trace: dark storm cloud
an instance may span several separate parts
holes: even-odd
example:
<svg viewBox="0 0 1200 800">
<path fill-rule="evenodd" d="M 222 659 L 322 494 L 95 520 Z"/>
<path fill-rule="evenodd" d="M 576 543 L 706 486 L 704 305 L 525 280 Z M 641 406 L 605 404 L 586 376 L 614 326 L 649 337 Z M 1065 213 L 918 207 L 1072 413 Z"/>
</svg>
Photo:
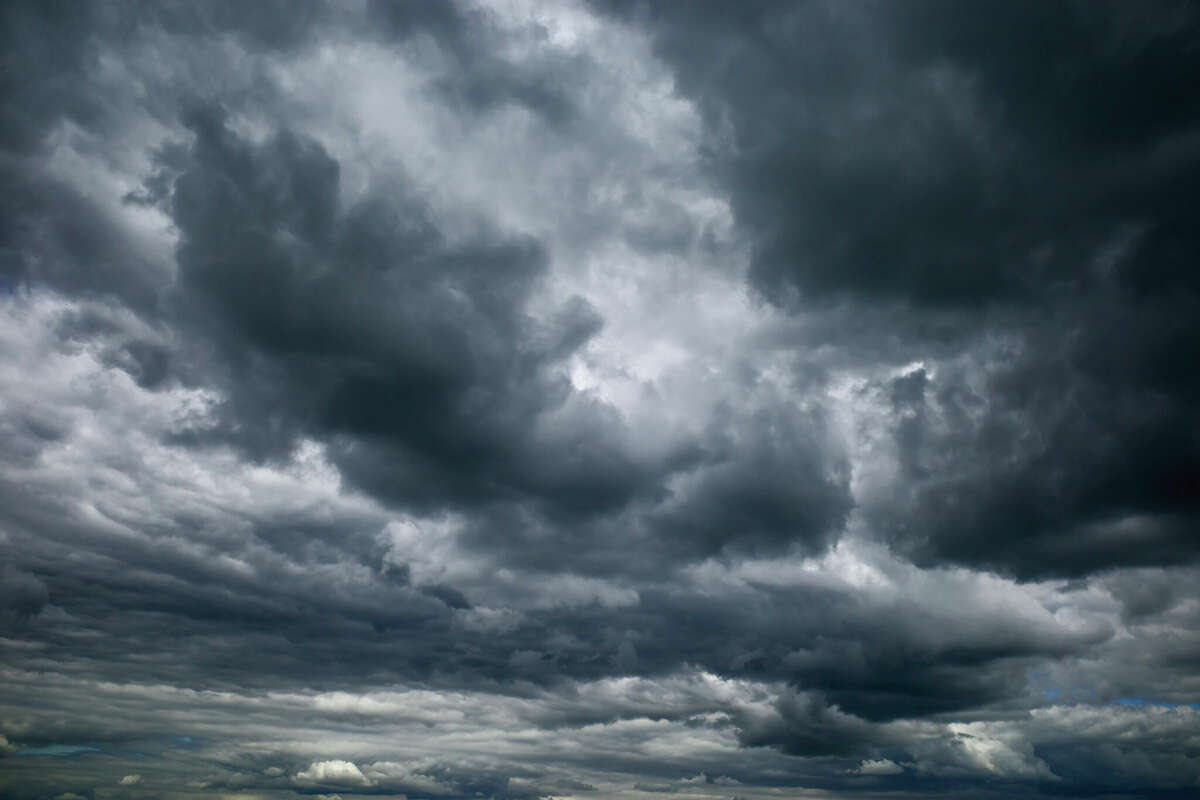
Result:
<svg viewBox="0 0 1200 800">
<path fill-rule="evenodd" d="M 899 381 L 921 377 L 923 384 L 915 404 L 897 398 L 897 440 L 903 461 L 901 497 L 884 501 L 875 510 L 878 525 L 923 563 L 950 560 L 1012 570 L 1021 575 L 1084 574 L 1116 564 L 1171 564 L 1195 558 L 1196 499 L 1192 483 L 1197 465 L 1191 392 L 1170 394 L 1100 381 L 1043 352 L 1016 354 L 1009 363 L 995 363 L 980 392 L 951 374 L 929 382 L 921 371 Z"/>
<path fill-rule="evenodd" d="M 0 225 L 0 257 L 6 280 L 12 285 L 34 282 L 73 294 L 107 297 L 118 296 L 122 302 L 139 309 L 153 308 L 165 278 L 161 270 L 122 238 L 108 214 L 95 203 L 55 178 L 30 170 L 23 164 L 10 158 L 0 169 L 0 181 L 4 185 L 3 221 Z"/>
<path fill-rule="evenodd" d="M 1195 69 L 1195 6 L 907 4 L 624 5 L 515 9 L 440 2 L 6 5 L 0 114 L 0 606 L 0 793 L 23 797 L 172 791 L 512 798 L 670 791 L 752 797 L 796 789 L 1013 795 L 1184 791 L 1200 777 L 1196 740 L 1198 391 L 1200 297 L 1189 203 L 1197 169 L 1200 106 L 1184 82 Z"/>
<path fill-rule="evenodd" d="M 110 214 L 31 158 L 13 161 L 7 270 L 11 281 L 125 305 L 150 323 L 178 327 L 179 341 L 143 341 L 110 332 L 104 360 L 150 388 L 171 378 L 225 389 L 221 426 L 200 440 L 236 442 L 256 458 L 283 457 L 303 434 L 329 442 L 335 462 L 351 482 L 377 496 L 418 509 L 496 503 L 495 518 L 476 528 L 519 562 L 528 560 L 506 523 L 545 528 L 620 511 L 636 500 L 650 524 L 624 519 L 598 527 L 581 549 L 557 552 L 573 562 L 593 551 L 600 566 L 617 558 L 611 538 L 673 541 L 666 556 L 785 550 L 793 540 L 816 552 L 835 538 L 850 505 L 844 470 L 808 430 L 773 413 L 714 420 L 704 441 L 682 443 L 671 452 L 649 460 L 633 456 L 624 424 L 613 410 L 573 392 L 560 365 L 601 329 L 604 321 L 581 297 L 532 315 L 528 299 L 547 274 L 545 246 L 534 238 L 501 232 L 482 219 L 468 221 L 475 232 L 453 239 L 402 174 L 377 173 L 363 198 L 342 209 L 340 164 L 318 143 L 285 128 L 253 144 L 228 127 L 222 105 L 196 100 L 210 92 L 200 56 L 192 52 L 193 63 L 178 76 L 147 77 L 163 123 L 183 121 L 190 141 L 169 141 L 154 152 L 156 168 L 125 202 L 166 211 L 179 235 L 176 276 L 136 248 Z M 89 58 L 41 66 L 42 49 L 28 56 L 30 74 L 87 99 L 116 91 L 87 76 L 109 47 L 139 35 L 161 48 L 154 35 L 189 46 L 226 33 L 256 52 L 309 44 L 321 10 L 292 14 L 280 31 L 267 24 L 275 9 L 239 10 L 222 5 L 149 7 L 120 5 L 75 28 L 72 14 L 13 9 L 10 26 L 24 51 L 36 37 L 76 35 Z M 428 35 L 460 66 L 434 85 L 482 112 L 508 102 L 524 105 L 558 125 L 568 113 L 551 90 L 534 87 L 504 64 L 487 60 L 503 36 L 485 12 L 446 6 L 370 5 L 367 19 L 344 21 L 344 29 L 395 43 Z M 67 119 L 94 137 L 119 136 L 124 122 L 112 108 L 88 117 L 73 112 L 73 100 L 50 98 L 42 135 Z M 258 75 L 236 102 L 282 103 L 277 87 Z M 527 64 L 519 68 L 563 82 L 578 65 Z M 662 482 L 680 469 L 691 471 L 691 489 L 669 498 Z M 766 470 L 779 479 L 765 486 L 754 477 Z M 197 82 L 169 93 L 171 78 Z"/>
<path fill-rule="evenodd" d="M 989 336 L 1009 339 L 1015 347 L 975 386 L 950 373 L 928 378 L 925 399 L 898 412 L 897 446 L 905 466 L 892 501 L 881 501 L 872 516 L 890 539 L 926 564 L 946 560 L 1007 570 L 1020 575 L 1077 574 L 1125 562 L 1168 563 L 1195 558 L 1200 438 L 1195 421 L 1200 397 L 1194 376 L 1200 292 L 1195 279 L 1194 186 L 1200 174 L 1200 108 L 1188 78 L 1197 71 L 1197 6 L 1179 2 L 1144 10 L 1104 3 L 964 4 L 927 2 L 879 7 L 862 4 L 758 3 L 690 8 L 612 4 L 619 16 L 648 27 L 659 54 L 673 66 L 680 90 L 699 104 L 710 132 L 709 170 L 731 193 L 735 215 L 755 247 L 749 280 L 769 302 L 805 314 L 839 303 L 861 316 L 900 316 L 909 358 L 923 358 L 945 347 L 947 333 L 968 354 Z M 933 434 L 923 403 L 941 415 L 941 432 Z M 923 318 L 939 333 L 933 342 L 922 336 Z"/>
<path fill-rule="evenodd" d="M 218 111 L 196 113 L 189 122 L 196 139 L 174 183 L 169 209 L 180 233 L 181 314 L 202 331 L 202 341 L 219 346 L 218 369 L 227 374 L 230 400 L 223 424 L 213 435 L 230 437 L 260 456 L 285 454 L 301 433 L 334 440 L 333 457 L 350 480 L 387 499 L 421 509 L 529 496 L 559 515 L 586 514 L 624 505 L 653 477 L 621 450 L 619 422 L 601 407 L 575 404 L 569 440 L 538 436 L 538 418 L 561 409 L 573 393 L 564 376 L 551 369 L 598 330 L 602 320 L 579 297 L 535 320 L 526 311 L 529 296 L 545 272 L 546 253 L 537 241 L 492 232 L 485 224 L 463 241 L 447 240 L 419 198 L 410 194 L 401 179 L 382 179 L 343 215 L 337 208 L 339 166 L 319 145 L 284 130 L 261 145 L 248 145 L 226 127 Z"/>
<path fill-rule="evenodd" d="M 663 510 L 651 534 L 656 540 L 670 542 L 677 553 L 715 556 L 728 548 L 743 554 L 779 554 L 796 541 L 796 531 L 811 532 L 799 541 L 808 552 L 821 552 L 839 535 L 852 504 L 847 487 L 846 465 L 826 453 L 818 438 L 826 420 L 804 414 L 800 409 L 784 407 L 758 413 L 738 425 L 724 409 L 716 415 L 705 452 L 712 466 L 700 472 L 684 500 Z"/>
<path fill-rule="evenodd" d="M 47 592 L 45 584 L 34 575 L 6 566 L 0 576 L 0 604 L 4 608 L 6 616 L 15 617 L 18 621 L 26 619 L 39 612 L 44 608 L 47 601 Z"/>
<path fill-rule="evenodd" d="M 746 417 L 727 413 L 714 420 L 704 440 L 687 444 L 649 464 L 632 456 L 623 424 L 615 411 L 576 394 L 556 367 L 603 326 L 598 314 L 580 297 L 530 318 L 525 304 L 545 271 L 545 254 L 538 242 L 490 231 L 485 223 L 465 241 L 449 241 L 418 197 L 410 195 L 401 178 L 383 179 L 343 215 L 337 208 L 338 166 L 320 146 L 284 130 L 259 146 L 240 141 L 211 108 L 189 117 L 195 144 L 163 167 L 177 172 L 168 206 L 180 234 L 181 316 L 221 349 L 217 370 L 225 374 L 230 398 L 222 426 L 210 435 L 231 437 L 260 457 L 285 453 L 301 433 L 331 440 L 333 459 L 348 479 L 375 495 L 416 508 L 492 504 L 476 535 L 496 540 L 503 557 L 535 564 L 539 556 L 521 550 L 521 527 L 550 530 L 620 510 L 638 499 L 652 507 L 666 496 L 661 481 L 683 468 L 697 483 L 662 506 L 632 534 L 648 537 L 647 551 L 667 541 L 670 556 L 707 557 L 725 550 L 780 552 L 795 540 L 819 551 L 837 534 L 849 507 L 845 476 L 813 436 L 821 421 L 792 420 L 773 411 Z M 594 552 L 602 564 L 619 556 L 623 520 L 599 526 L 573 549 L 544 551 L 554 569 Z"/>
<path fill-rule="evenodd" d="M 717 168 L 733 190 L 739 219 L 759 237 L 753 278 L 773 300 L 786 303 L 789 288 L 801 290 L 806 300 L 829 292 L 905 299 L 918 304 L 986 304 L 1000 299 L 1036 299 L 1050 282 L 1078 280 L 1089 265 L 1086 247 L 1104 241 L 1119 223 L 1138 222 L 1155 227 L 1165 240 L 1189 235 L 1181 202 L 1195 155 L 1190 139 L 1200 110 L 1186 79 L 1194 67 L 1195 8 L 1180 2 L 1140 15 L 1114 4 L 990 4 L 985 14 L 954 3 L 926 2 L 891 8 L 852 4 L 759 2 L 697 9 L 638 7 L 632 18 L 647 23 L 686 94 L 696 98 L 714 130 Z M 1067 250 L 1036 262 L 1035 253 L 1052 245 Z"/>
<path fill-rule="evenodd" d="M 413 37 L 428 36 L 452 59 L 445 76 L 433 81 L 430 90 L 452 94 L 463 108 L 480 112 L 508 103 L 521 104 L 560 120 L 570 115 L 563 87 L 490 54 L 503 38 L 485 11 L 466 12 L 455 3 L 370 3 L 364 16 L 336 12 L 325 4 L 281 0 L 267 3 L 153 3 L 127 2 L 82 6 L 58 3 L 7 3 L 0 24 L 5 53 L 0 106 L 0 143 L 7 155 L 0 167 L 4 199 L 0 216 L 0 263 L 9 286 L 31 280 L 73 293 L 83 290 L 117 295 L 143 312 L 154 306 L 164 277 L 113 228 L 111 214 L 32 159 L 53 150 L 55 141 L 71 136 L 106 159 L 116 155 L 105 150 L 121 138 L 142 135 L 128 129 L 130 112 L 149 113 L 169 125 L 198 104 L 218 99 L 243 103 L 282 103 L 278 90 L 255 68 L 235 65 L 213 72 L 203 48 L 230 36 L 258 57 L 310 47 L 334 31 L 398 47 Z M 124 48 L 156 58 L 164 47 L 174 50 L 162 71 L 143 70 L 132 87 L 104 68 L 116 49 Z M 150 194 L 168 191 L 162 175 Z M 130 193 L 130 202 L 147 199 L 144 191 Z M 558 70 L 560 83 L 569 71 Z"/>
</svg>

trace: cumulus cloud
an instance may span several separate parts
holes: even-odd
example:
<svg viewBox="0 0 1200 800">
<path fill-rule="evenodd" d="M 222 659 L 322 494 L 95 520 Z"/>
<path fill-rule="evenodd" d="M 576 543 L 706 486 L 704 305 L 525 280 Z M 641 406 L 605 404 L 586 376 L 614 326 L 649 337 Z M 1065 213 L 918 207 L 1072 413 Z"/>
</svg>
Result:
<svg viewBox="0 0 1200 800">
<path fill-rule="evenodd" d="M 982 16 L 949 2 L 871 13 L 823 4 L 758 3 L 743 11 L 662 9 L 641 18 L 623 1 L 596 5 L 649 27 L 659 55 L 672 65 L 682 94 L 696 103 L 707 124 L 713 175 L 730 194 L 733 213 L 751 248 L 750 282 L 763 299 L 803 319 L 820 318 L 832 305 L 846 315 L 832 325 L 808 325 L 809 334 L 835 345 L 856 328 L 855 355 L 890 366 L 924 360 L 936 363 L 883 388 L 898 474 L 878 493 L 860 498 L 880 532 L 923 563 L 958 562 L 1025 575 L 1078 575 L 1109 565 L 1189 561 L 1196 553 L 1185 533 L 1196 522 L 1191 481 L 1199 458 L 1187 420 L 1196 395 L 1191 376 L 1166 366 L 1171 357 L 1193 352 L 1198 342 L 1185 320 L 1194 314 L 1198 287 L 1179 266 L 1198 243 L 1180 216 L 1179 188 L 1196 169 L 1196 105 L 1175 103 L 1184 89 L 1177 77 L 1194 56 L 1183 43 L 1194 33 L 1195 14 L 1181 11 L 1118 19 L 1110 9 L 1015 4 Z M 1146 91 L 1103 102 L 1117 73 Z M 1038 36 L 1054 30 L 1056 48 L 1041 47 Z M 712 52 L 730 54 L 714 66 Z"/>
<path fill-rule="evenodd" d="M 297 772 L 292 779 L 297 785 L 321 785 L 370 786 L 372 782 L 367 778 L 353 762 L 341 760 L 313 761 L 307 769 Z"/>
</svg>

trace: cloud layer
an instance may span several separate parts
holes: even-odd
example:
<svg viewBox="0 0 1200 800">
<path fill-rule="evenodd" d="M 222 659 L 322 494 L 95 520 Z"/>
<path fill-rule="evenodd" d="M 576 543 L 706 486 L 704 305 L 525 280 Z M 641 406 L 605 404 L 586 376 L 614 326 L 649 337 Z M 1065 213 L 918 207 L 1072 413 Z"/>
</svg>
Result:
<svg viewBox="0 0 1200 800">
<path fill-rule="evenodd" d="M 0 120 L 0 791 L 10 797 L 375 796 L 426 798 L 881 796 L 1190 796 L 1200 785 L 1200 550 L 1199 291 L 1191 192 L 1200 174 L 1200 106 L 1190 88 L 1200 10 L 1193 4 L 957 4 L 518 2 L 496 3 L 9 3 L 0 14 L 6 66 Z"/>
</svg>

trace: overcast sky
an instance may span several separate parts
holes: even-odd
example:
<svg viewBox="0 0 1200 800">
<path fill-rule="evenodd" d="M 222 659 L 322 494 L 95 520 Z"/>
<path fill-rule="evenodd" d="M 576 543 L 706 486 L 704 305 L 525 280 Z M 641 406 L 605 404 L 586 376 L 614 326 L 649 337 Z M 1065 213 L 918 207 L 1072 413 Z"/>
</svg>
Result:
<svg viewBox="0 0 1200 800">
<path fill-rule="evenodd" d="M 37 2 L 4 2 L 0 21 L 0 796 L 17 800 L 237 798 L 654 798 L 1197 797 L 1200 788 L 1200 8 L 1195 2 L 1005 1 L 624 2 L 620 0 Z"/>
</svg>

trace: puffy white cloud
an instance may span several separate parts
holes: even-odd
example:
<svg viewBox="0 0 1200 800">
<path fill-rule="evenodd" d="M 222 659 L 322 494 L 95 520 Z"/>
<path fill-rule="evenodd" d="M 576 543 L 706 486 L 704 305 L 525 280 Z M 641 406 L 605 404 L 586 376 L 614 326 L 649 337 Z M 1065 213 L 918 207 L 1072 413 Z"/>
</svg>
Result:
<svg viewBox="0 0 1200 800">
<path fill-rule="evenodd" d="M 851 774 L 862 775 L 884 776 L 901 774 L 905 771 L 902 767 L 889 759 L 868 759 L 862 761 L 860 765 L 850 771 Z"/>
<path fill-rule="evenodd" d="M 372 781 L 364 775 L 357 765 L 352 762 L 343 760 L 313 761 L 309 767 L 293 776 L 293 781 L 299 785 L 332 785 L 355 786 L 372 786 Z"/>
</svg>

